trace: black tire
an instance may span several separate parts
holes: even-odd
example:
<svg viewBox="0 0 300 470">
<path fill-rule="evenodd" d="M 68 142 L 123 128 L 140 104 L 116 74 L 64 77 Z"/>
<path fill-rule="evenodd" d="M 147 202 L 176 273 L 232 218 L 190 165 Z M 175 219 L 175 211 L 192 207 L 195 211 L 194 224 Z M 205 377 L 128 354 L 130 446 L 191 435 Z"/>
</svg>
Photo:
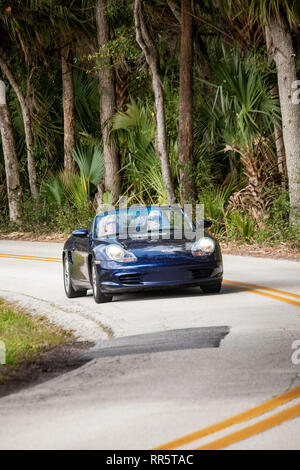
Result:
<svg viewBox="0 0 300 470">
<path fill-rule="evenodd" d="M 220 281 L 213 284 L 209 284 L 200 286 L 201 290 L 205 293 L 210 294 L 214 294 L 219 293 L 221 289 L 222 283 L 221 281 Z"/>
<path fill-rule="evenodd" d="M 70 274 L 69 261 L 67 255 L 64 257 L 63 264 L 63 274 L 64 286 L 65 292 L 67 297 L 70 298 L 82 297 L 86 295 L 87 291 L 88 290 L 75 290 L 73 287 L 71 278 Z"/>
<path fill-rule="evenodd" d="M 96 303 L 104 303 L 112 301 L 112 295 L 106 294 L 104 294 L 101 290 L 100 286 L 99 277 L 96 266 L 94 262 L 92 262 L 91 265 L 91 281 L 93 292 L 93 296 Z"/>
</svg>

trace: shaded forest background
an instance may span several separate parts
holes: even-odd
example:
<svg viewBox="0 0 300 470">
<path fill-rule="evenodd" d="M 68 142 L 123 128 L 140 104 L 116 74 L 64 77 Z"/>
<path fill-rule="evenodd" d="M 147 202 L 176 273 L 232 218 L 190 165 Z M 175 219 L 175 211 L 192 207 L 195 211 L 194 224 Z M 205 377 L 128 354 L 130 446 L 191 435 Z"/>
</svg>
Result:
<svg viewBox="0 0 300 470">
<path fill-rule="evenodd" d="M 297 77 L 300 67 L 300 15 L 298 2 L 282 0 L 210 0 L 77 0 L 69 1 L 35 0 L 0 1 L 0 67 L 2 83 L 0 91 L 0 231 L 20 230 L 38 233 L 68 232 L 76 227 L 85 226 L 103 203 L 117 204 L 121 196 L 127 196 L 130 204 L 143 203 L 147 204 L 199 202 L 205 204 L 205 216 L 213 220 L 213 233 L 225 240 L 274 244 L 285 243 L 293 248 L 300 247 L 300 110 Z"/>
</svg>

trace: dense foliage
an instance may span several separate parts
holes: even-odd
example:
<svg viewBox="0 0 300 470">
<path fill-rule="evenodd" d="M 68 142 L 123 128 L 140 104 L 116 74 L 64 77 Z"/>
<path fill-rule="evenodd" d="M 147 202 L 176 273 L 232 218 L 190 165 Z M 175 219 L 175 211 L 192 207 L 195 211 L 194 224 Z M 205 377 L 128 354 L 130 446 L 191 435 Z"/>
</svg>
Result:
<svg viewBox="0 0 300 470">
<path fill-rule="evenodd" d="M 109 139 L 118 148 L 120 195 L 126 195 L 131 203 L 168 203 L 164 176 L 157 150 L 156 108 L 150 70 L 144 55 L 136 40 L 136 26 L 133 0 L 12 0 L 0 2 L 0 25 L 1 33 L 0 64 L 1 78 L 6 84 L 7 102 L 13 126 L 22 191 L 19 220 L 10 221 L 4 153 L 0 144 L 0 230 L 5 231 L 20 230 L 44 233 L 69 231 L 76 226 L 84 226 L 103 202 L 117 203 L 105 181 L 107 173 L 101 116 L 101 81 L 104 69 L 113 80 L 115 91 L 114 114 L 111 119 Z M 294 247 L 300 247 L 300 221 L 290 219 L 291 188 L 288 169 L 291 160 L 285 158 L 282 134 L 283 103 L 277 87 L 279 71 L 268 47 L 267 29 L 271 27 L 271 18 L 284 18 L 291 35 L 297 69 L 300 56 L 300 35 L 297 3 L 276 0 L 196 1 L 192 2 L 193 22 L 193 81 L 192 85 L 193 127 L 192 167 L 188 168 L 194 187 L 190 202 L 204 202 L 206 217 L 214 221 L 213 231 L 225 239 L 274 244 L 285 242 Z M 180 0 L 147 0 L 142 3 L 144 18 L 159 57 L 159 73 L 163 87 L 168 156 L 172 182 L 177 200 L 181 202 L 181 185 L 185 168 L 179 160 L 179 126 L 185 115 L 179 115 L 179 102 L 183 61 L 180 57 L 180 39 L 184 33 Z M 110 38 L 99 48 L 95 15 L 95 4 L 106 6 L 105 12 Z M 22 103 L 6 71 L 5 65 L 18 86 L 28 110 L 33 141 L 29 150 Z M 74 165 L 71 169 L 66 167 L 66 119 L 75 133 L 71 152 Z M 31 190 L 27 150 L 32 154 L 36 171 L 37 195 Z M 72 93 L 74 104 L 67 115 L 65 104 L 66 92 Z M 64 58 L 71 75 L 69 90 L 62 69 Z"/>
</svg>

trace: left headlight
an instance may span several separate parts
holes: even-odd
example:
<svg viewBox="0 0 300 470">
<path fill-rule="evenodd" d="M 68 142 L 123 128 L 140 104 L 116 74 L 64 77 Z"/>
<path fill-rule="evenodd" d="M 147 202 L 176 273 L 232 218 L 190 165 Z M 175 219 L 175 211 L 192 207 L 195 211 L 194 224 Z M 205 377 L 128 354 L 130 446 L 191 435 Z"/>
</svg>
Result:
<svg viewBox="0 0 300 470">
<path fill-rule="evenodd" d="M 215 248 L 215 244 L 214 240 L 208 237 L 204 237 L 202 238 L 196 242 L 194 244 L 192 248 L 192 252 L 194 256 L 200 256 L 204 254 L 211 254 L 214 252 Z"/>
<path fill-rule="evenodd" d="M 111 244 L 106 247 L 106 253 L 108 257 L 114 261 L 121 262 L 133 262 L 137 260 L 136 256 L 132 253 L 123 249 L 121 246 L 115 244 Z"/>
</svg>

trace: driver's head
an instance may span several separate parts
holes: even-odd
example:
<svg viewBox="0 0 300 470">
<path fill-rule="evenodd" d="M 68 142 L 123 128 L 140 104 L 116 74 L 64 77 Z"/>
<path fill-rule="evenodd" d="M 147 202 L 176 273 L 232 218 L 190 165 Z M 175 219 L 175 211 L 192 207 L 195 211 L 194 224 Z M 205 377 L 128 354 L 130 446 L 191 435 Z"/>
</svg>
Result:
<svg viewBox="0 0 300 470">
<path fill-rule="evenodd" d="M 109 235 L 116 234 L 117 232 L 117 219 L 116 215 L 109 215 L 105 220 L 104 226 L 104 230 L 105 234 Z"/>
</svg>

